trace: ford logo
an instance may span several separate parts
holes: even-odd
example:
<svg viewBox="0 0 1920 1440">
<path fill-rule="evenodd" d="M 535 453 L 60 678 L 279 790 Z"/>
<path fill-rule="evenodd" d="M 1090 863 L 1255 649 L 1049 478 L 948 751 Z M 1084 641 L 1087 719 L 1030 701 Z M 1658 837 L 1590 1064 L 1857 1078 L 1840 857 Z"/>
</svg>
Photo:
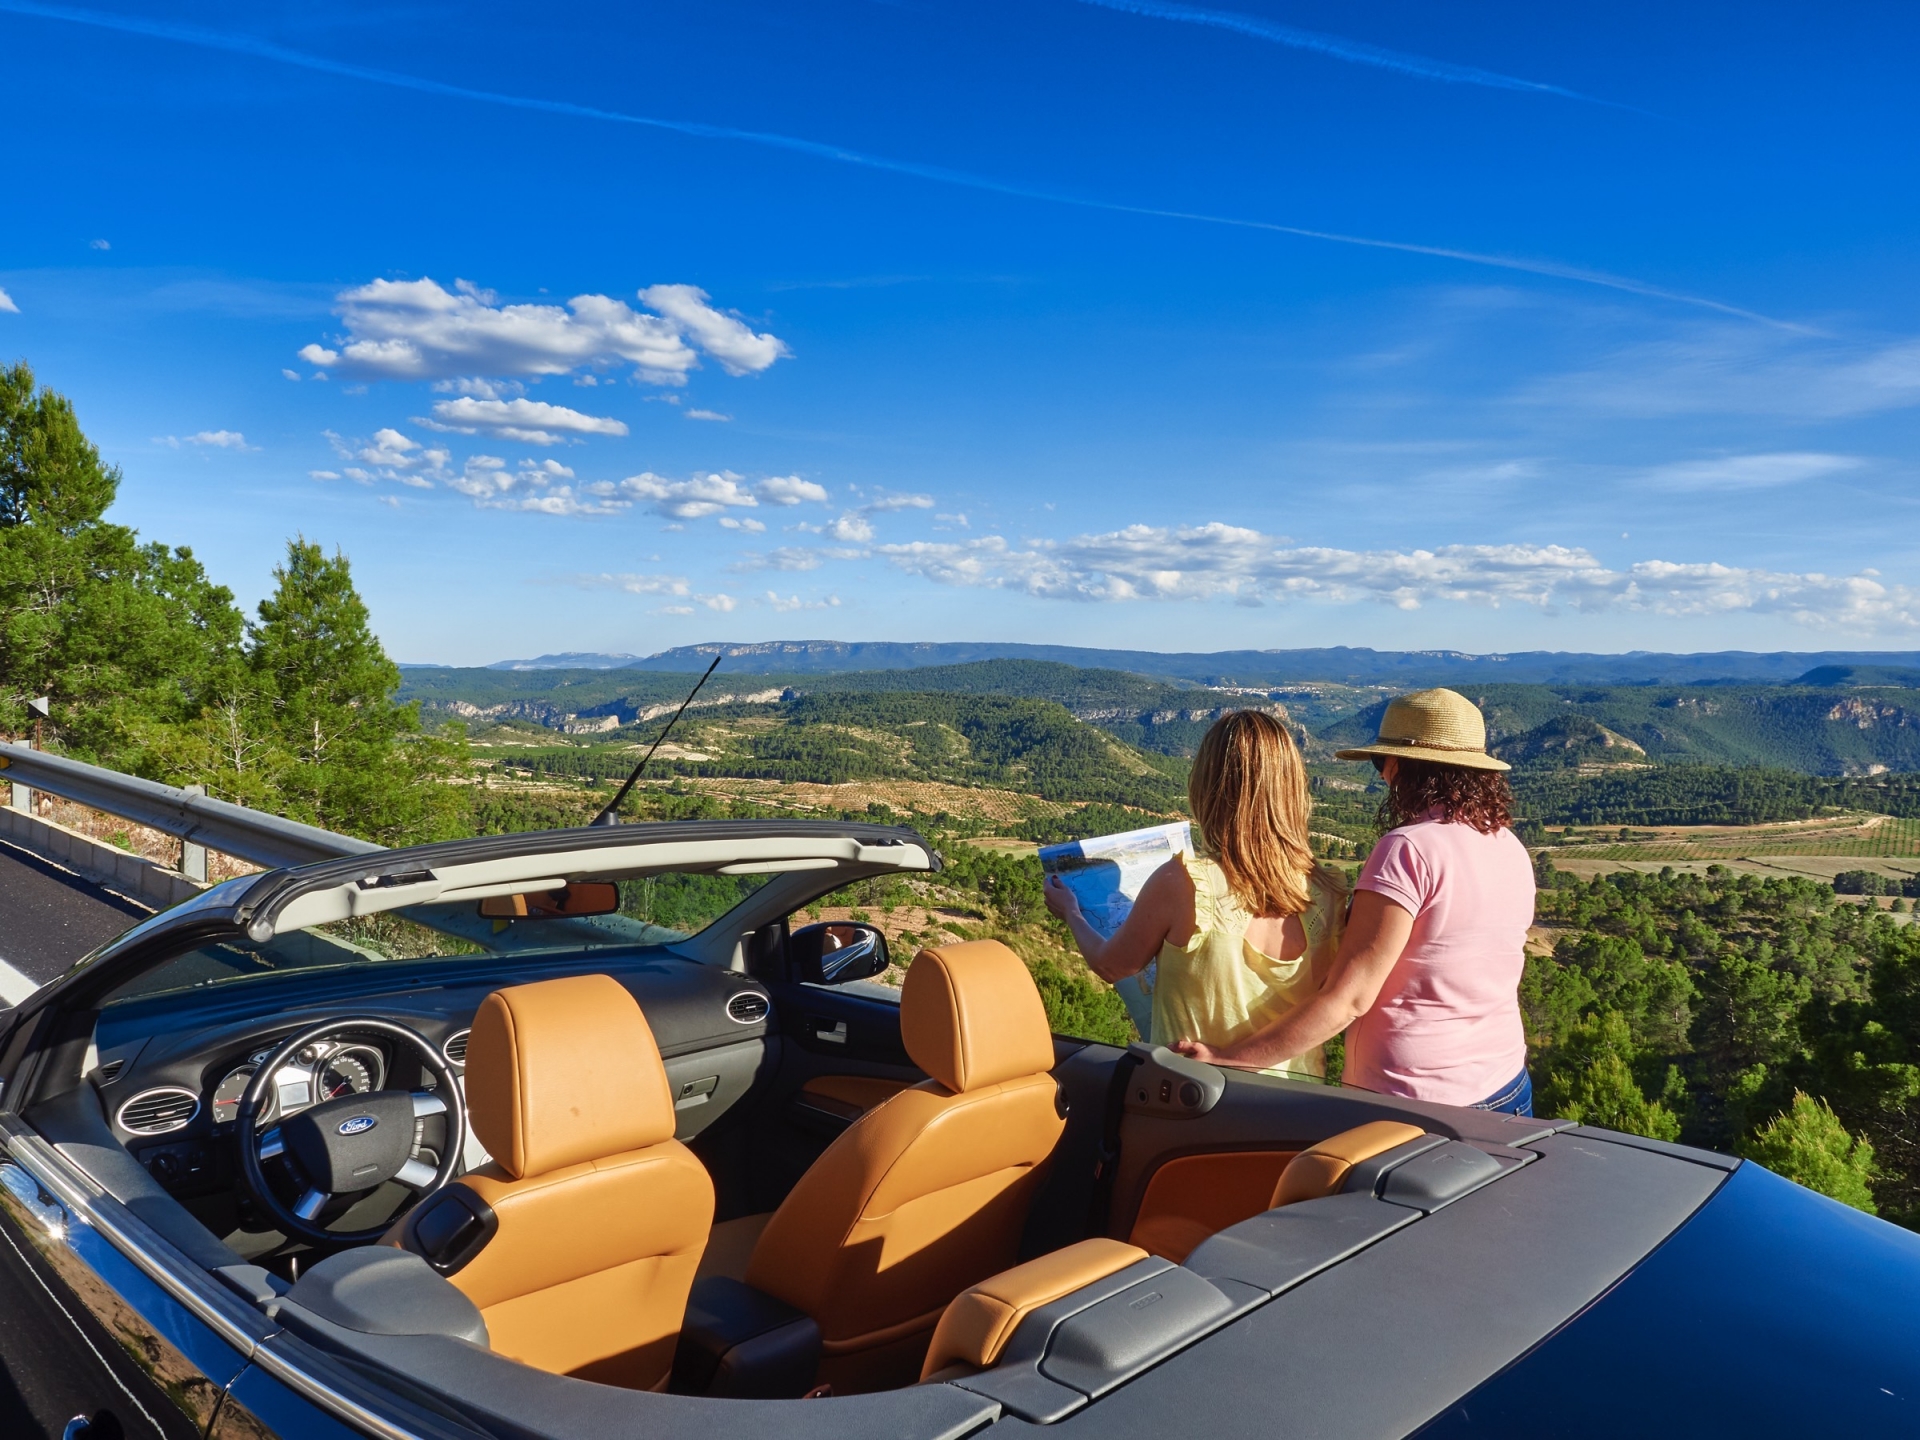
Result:
<svg viewBox="0 0 1920 1440">
<path fill-rule="evenodd" d="M 341 1122 L 337 1128 L 340 1135 L 345 1136 L 359 1135 L 376 1127 L 379 1122 L 376 1117 L 369 1115 L 359 1115 Z"/>
</svg>

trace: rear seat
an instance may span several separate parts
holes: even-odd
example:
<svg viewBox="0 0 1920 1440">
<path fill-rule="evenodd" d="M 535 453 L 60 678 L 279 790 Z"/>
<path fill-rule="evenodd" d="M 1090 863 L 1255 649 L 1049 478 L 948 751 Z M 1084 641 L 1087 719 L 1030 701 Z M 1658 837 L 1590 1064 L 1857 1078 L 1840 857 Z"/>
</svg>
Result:
<svg viewBox="0 0 1920 1440">
<path fill-rule="evenodd" d="M 921 1380 L 951 1383 L 998 1400 L 1009 1413 L 1040 1424 L 1056 1422 L 1256 1306 L 1477 1188 L 1513 1167 L 1474 1147 L 1397 1122 L 1373 1122 L 1328 1138 L 1293 1156 L 1274 1185 L 1270 1209 L 1220 1230 L 1194 1247 L 1181 1264 L 1109 1238 L 1084 1240 L 970 1286 L 950 1303 L 938 1321 Z"/>
</svg>

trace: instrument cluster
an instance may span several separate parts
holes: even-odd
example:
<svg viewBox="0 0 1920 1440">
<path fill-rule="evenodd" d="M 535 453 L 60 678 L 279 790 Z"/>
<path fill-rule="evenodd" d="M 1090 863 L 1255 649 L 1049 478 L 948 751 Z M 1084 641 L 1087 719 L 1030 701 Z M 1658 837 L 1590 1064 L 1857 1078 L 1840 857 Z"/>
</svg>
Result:
<svg viewBox="0 0 1920 1440">
<path fill-rule="evenodd" d="M 257 1123 L 261 1128 L 313 1105 L 382 1088 L 386 1077 L 387 1060 L 380 1048 L 363 1043 L 321 1041 L 303 1048 L 276 1073 L 269 1100 Z M 229 1125 L 236 1119 L 239 1103 L 250 1081 L 277 1046 L 257 1051 L 223 1077 L 212 1096 L 212 1119 L 216 1126 Z"/>
</svg>

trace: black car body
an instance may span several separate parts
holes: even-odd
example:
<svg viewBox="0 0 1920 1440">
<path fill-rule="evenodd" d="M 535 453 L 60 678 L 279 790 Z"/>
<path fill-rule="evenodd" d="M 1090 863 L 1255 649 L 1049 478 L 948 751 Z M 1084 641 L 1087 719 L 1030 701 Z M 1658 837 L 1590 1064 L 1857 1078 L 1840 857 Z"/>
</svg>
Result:
<svg viewBox="0 0 1920 1440">
<path fill-rule="evenodd" d="M 241 1155 L 335 1091 L 440 1096 L 419 1111 L 428 1190 L 473 1157 L 441 1077 L 458 1079 L 474 1011 L 497 988 L 562 975 L 610 974 L 638 999 L 664 1059 L 683 1139 L 713 1175 L 722 1218 L 772 1208 L 860 1111 L 832 1101 L 833 1079 L 913 1084 L 893 992 L 833 973 L 794 939 L 797 911 L 852 880 L 938 867 L 913 831 L 860 824 L 725 822 L 554 832 L 385 852 L 234 880 L 136 927 L 20 1006 L 0 1043 L 0 1356 L 14 1391 L 0 1401 L 11 1434 L 58 1433 L 71 1417 L 93 1417 L 92 1434 L 240 1437 L 801 1437 L 942 1440 L 969 1434 L 1320 1436 L 1920 1435 L 1920 1239 L 1736 1160 L 1630 1136 L 1200 1066 L 1160 1050 L 1056 1038 L 1054 1075 L 1066 1124 L 1027 1219 L 1022 1255 L 1044 1256 L 1095 1235 L 1136 1239 L 1172 1221 L 1208 1237 L 1171 1258 L 1157 1255 L 1029 1314 L 988 1369 L 867 1395 L 749 1399 L 630 1391 L 528 1368 L 435 1321 L 434 1277 L 387 1313 L 345 1303 L 328 1279 L 328 1249 L 265 1225 Z M 1327 1138 L 1382 1119 L 1416 1126 L 1421 1137 L 1353 1170 L 1335 1194 L 1265 1210 L 1276 1166 Z M 643 918 L 486 920 L 487 898 L 608 878 L 652 907 Z M 413 1198 L 397 1181 L 370 1193 L 285 1201 L 329 1234 L 377 1228 Z M 440 953 L 380 952 L 381 916 L 446 938 Z M 343 1033 L 267 1063 L 302 1032 L 331 1023 Z"/>
</svg>

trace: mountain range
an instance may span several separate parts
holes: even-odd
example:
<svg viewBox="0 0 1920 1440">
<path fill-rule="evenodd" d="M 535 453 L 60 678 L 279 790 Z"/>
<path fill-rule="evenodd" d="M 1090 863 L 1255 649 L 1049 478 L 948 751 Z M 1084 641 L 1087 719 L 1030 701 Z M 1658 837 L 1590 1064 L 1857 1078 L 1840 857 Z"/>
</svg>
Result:
<svg viewBox="0 0 1920 1440">
<path fill-rule="evenodd" d="M 797 640 L 744 643 L 716 642 L 678 647 L 647 656 L 571 652 L 498 662 L 485 668 L 498 671 L 619 670 L 698 672 L 719 653 L 722 673 L 792 676 L 953 666 L 991 660 L 1030 660 L 1128 672 L 1157 679 L 1194 684 L 1260 686 L 1316 682 L 1401 688 L 1458 684 L 1631 685 L 1693 685 L 1721 683 L 1848 685 L 1911 685 L 1920 670 L 1920 652 L 1745 652 L 1604 654 L 1538 651 L 1483 655 L 1454 651 L 1382 651 L 1359 647 L 1176 653 L 996 642 L 862 642 Z"/>
</svg>

